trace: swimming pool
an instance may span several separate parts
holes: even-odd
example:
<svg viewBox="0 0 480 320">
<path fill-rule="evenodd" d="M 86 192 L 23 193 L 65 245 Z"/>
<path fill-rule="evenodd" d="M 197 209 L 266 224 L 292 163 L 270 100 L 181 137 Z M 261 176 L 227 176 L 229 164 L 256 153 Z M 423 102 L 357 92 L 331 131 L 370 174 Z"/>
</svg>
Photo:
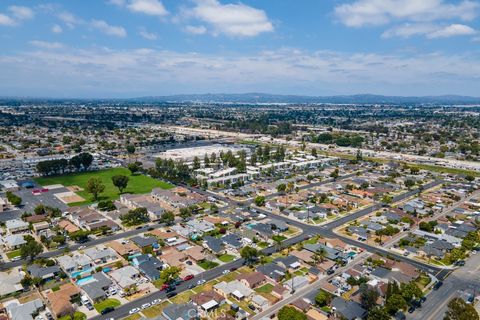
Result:
<svg viewBox="0 0 480 320">
<path fill-rule="evenodd" d="M 82 275 L 88 273 L 92 273 L 90 272 L 94 269 L 90 268 L 88 269 L 87 269 L 79 271 L 73 272 L 71 275 L 72 278 L 77 278 L 78 276 L 82 277 Z"/>
<path fill-rule="evenodd" d="M 77 285 L 82 286 L 92 281 L 93 279 L 94 281 L 94 277 L 92 276 L 87 276 L 87 277 L 77 280 L 76 283 Z"/>
</svg>

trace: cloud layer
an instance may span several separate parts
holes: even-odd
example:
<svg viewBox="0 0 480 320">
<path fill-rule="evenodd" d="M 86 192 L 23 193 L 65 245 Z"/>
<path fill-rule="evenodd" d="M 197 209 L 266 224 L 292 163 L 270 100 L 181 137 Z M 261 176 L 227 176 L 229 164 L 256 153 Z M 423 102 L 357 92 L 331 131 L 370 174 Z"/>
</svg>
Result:
<svg viewBox="0 0 480 320">
<path fill-rule="evenodd" d="M 272 92 L 290 92 L 314 94 L 364 92 L 387 94 L 401 94 L 407 90 L 412 94 L 434 94 L 454 92 L 474 95 L 480 85 L 480 62 L 479 56 L 430 54 L 411 56 L 370 54 L 366 53 L 350 54 L 328 51 L 308 52 L 291 49 L 258 52 L 251 55 L 235 55 L 227 56 L 144 49 L 131 50 L 95 49 L 75 49 L 37 41 L 33 44 L 40 50 L 15 56 L 0 56 L 1 80 L 4 84 L 1 94 L 12 94 L 14 88 L 22 88 L 33 94 L 47 95 L 61 86 L 66 96 L 118 96 L 155 95 L 192 92 L 234 92 L 257 91 L 267 85 Z M 433 85 L 439 92 L 431 92 Z M 42 78 L 40 83 L 33 80 Z"/>
<path fill-rule="evenodd" d="M 341 23 L 348 27 L 359 28 L 369 26 L 378 26 L 394 24 L 394 26 L 385 31 L 382 36 L 386 38 L 397 36 L 406 37 L 421 35 L 431 38 L 437 38 L 450 37 L 460 35 L 471 35 L 477 33 L 474 29 L 463 23 L 445 23 L 449 21 L 460 21 L 465 22 L 470 21 L 476 18 L 480 7 L 478 2 L 467 0 L 456 3 L 457 4 L 446 3 L 442 0 L 357 0 L 352 2 L 339 5 L 335 8 L 335 16 Z M 403 21 L 404 24 L 397 25 Z"/>
</svg>

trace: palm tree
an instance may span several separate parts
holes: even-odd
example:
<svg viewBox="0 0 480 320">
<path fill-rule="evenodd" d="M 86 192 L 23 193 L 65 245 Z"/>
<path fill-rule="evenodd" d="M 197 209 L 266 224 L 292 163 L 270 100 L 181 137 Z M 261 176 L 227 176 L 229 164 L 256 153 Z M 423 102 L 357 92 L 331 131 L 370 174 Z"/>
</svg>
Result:
<svg viewBox="0 0 480 320">
<path fill-rule="evenodd" d="M 324 262 L 327 254 L 326 250 L 323 247 L 319 249 L 314 253 L 313 257 L 312 257 L 315 263 L 315 264 L 322 263 Z"/>
</svg>

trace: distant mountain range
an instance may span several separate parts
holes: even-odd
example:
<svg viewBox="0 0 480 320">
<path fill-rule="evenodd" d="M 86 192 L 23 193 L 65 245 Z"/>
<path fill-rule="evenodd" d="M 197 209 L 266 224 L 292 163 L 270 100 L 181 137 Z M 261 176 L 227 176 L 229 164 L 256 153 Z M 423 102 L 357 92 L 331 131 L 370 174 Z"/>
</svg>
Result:
<svg viewBox="0 0 480 320">
<path fill-rule="evenodd" d="M 413 104 L 417 105 L 424 104 L 480 104 L 480 97 L 461 96 L 455 95 L 431 96 L 416 97 L 414 96 L 388 96 L 367 94 L 328 96 L 312 96 L 290 95 L 283 95 L 259 93 L 229 94 L 210 94 L 187 94 L 164 96 L 154 96 L 126 99 L 130 101 L 147 102 L 190 102 L 245 103 L 321 103 L 344 104 L 400 104 L 398 105 Z"/>
</svg>

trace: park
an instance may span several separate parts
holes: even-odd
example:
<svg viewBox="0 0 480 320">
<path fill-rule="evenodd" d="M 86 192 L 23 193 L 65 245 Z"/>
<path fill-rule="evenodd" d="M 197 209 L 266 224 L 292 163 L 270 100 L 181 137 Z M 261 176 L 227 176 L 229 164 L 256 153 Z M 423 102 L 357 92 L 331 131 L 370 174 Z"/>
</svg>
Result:
<svg viewBox="0 0 480 320">
<path fill-rule="evenodd" d="M 106 188 L 99 194 L 97 201 L 115 200 L 119 198 L 120 194 L 119 189 L 112 183 L 112 177 L 121 175 L 128 177 L 128 185 L 121 193 L 140 194 L 150 193 L 152 189 L 156 188 L 169 189 L 174 186 L 164 181 L 157 180 L 148 176 L 139 173 L 133 174 L 126 168 L 113 168 L 105 170 L 85 172 L 63 175 L 36 178 L 35 182 L 41 186 L 60 185 L 76 189 L 75 193 L 86 200 L 81 202 L 69 203 L 70 206 L 76 205 L 89 204 L 95 202 L 94 197 L 86 189 L 88 181 L 92 178 L 98 178 Z"/>
</svg>

